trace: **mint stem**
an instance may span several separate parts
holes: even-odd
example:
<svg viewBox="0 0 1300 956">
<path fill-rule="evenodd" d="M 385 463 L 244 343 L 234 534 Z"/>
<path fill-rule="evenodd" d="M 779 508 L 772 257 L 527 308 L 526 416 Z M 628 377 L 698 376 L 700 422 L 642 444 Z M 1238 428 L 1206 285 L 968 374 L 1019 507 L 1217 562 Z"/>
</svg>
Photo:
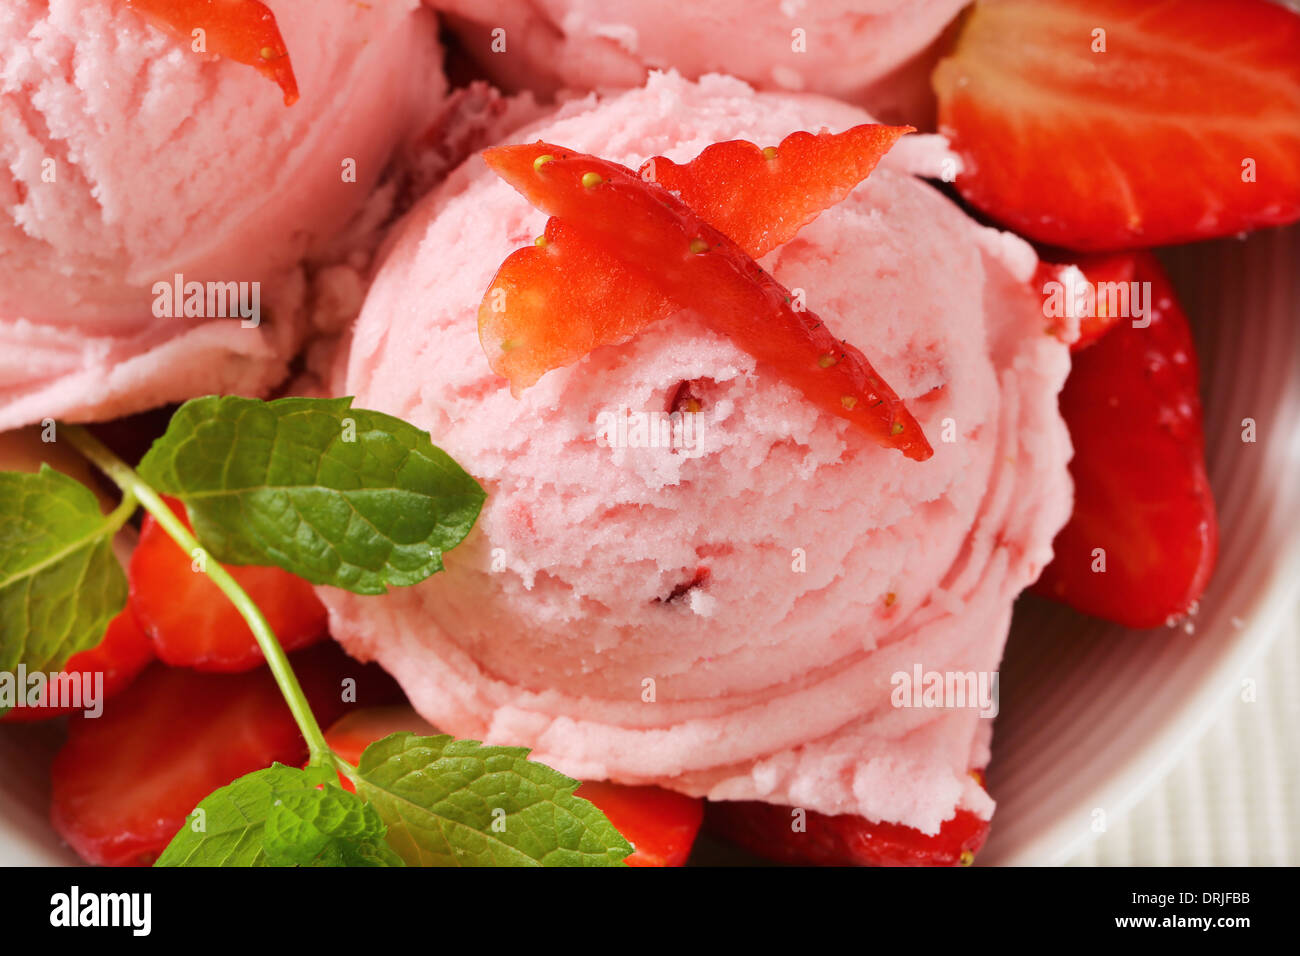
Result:
<svg viewBox="0 0 1300 956">
<path fill-rule="evenodd" d="M 293 715 L 308 745 L 313 762 L 332 763 L 335 759 L 284 651 L 259 608 L 223 566 L 203 550 L 208 559 L 205 563 L 207 575 L 235 606 L 248 624 Z M 202 546 L 156 492 L 136 472 L 89 432 L 80 426 L 60 425 L 60 432 L 122 490 L 125 499 L 119 509 L 135 498 L 186 552 L 191 554 Z"/>
</svg>

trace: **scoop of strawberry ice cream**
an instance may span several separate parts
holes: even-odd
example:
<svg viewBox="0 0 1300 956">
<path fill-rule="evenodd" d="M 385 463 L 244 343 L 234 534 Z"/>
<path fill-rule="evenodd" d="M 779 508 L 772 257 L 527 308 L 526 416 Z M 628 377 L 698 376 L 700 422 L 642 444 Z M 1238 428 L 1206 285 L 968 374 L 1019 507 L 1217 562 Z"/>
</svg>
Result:
<svg viewBox="0 0 1300 956">
<path fill-rule="evenodd" d="M 287 108 L 282 90 L 251 66 L 199 54 L 119 1 L 10 0 L 0 12 L 0 429 L 47 417 L 104 418 L 210 391 L 260 393 L 281 379 L 301 337 L 304 282 L 297 265 L 317 253 L 366 201 L 395 149 L 442 100 L 445 89 L 434 16 L 415 0 L 360 5 L 349 0 L 274 0 L 271 5 L 297 77 L 301 100 Z M 205 316 L 159 317 L 157 283 L 172 283 L 179 273 L 187 283 L 260 283 L 260 322 Z"/>
<path fill-rule="evenodd" d="M 933 42 L 968 0 L 721 0 L 666 8 L 638 0 L 424 0 L 443 13 L 470 53 L 499 83 L 545 93 L 564 88 L 578 90 L 637 87 L 644 82 L 648 70 L 672 68 L 691 78 L 715 71 L 735 75 L 761 88 L 825 93 L 875 104 L 872 96 L 893 99 L 892 93 L 874 86 Z"/>
<path fill-rule="evenodd" d="M 399 679 L 420 714 L 449 733 L 534 748 L 537 758 L 577 777 L 656 784 L 717 799 L 757 799 L 902 823 L 932 833 L 961 806 L 987 817 L 993 805 L 967 772 L 987 762 L 990 722 L 974 707 L 894 707 L 898 673 L 991 673 L 998 668 L 1014 599 L 1051 557 L 1051 539 L 1070 513 L 1069 440 L 1056 404 L 1069 364 L 1067 345 L 1051 335 L 1029 280 L 1037 260 L 1026 243 L 975 223 L 911 170 L 942 165 L 937 138 L 908 138 L 847 198 L 761 262 L 841 336 L 860 348 L 916 414 L 935 448 L 932 460 L 917 463 L 861 437 L 690 315 L 679 312 L 619 347 L 602 347 L 515 397 L 489 369 L 477 337 L 477 307 L 501 260 L 542 231 L 544 219 L 475 158 L 411 214 L 380 269 L 358 323 L 340 391 L 424 427 L 488 489 L 488 500 L 474 533 L 446 559 L 447 570 L 418 586 L 367 599 L 324 589 L 335 635 L 355 654 L 378 660 Z M 519 132 L 514 141 L 544 140 L 632 165 L 658 153 L 685 162 L 712 142 L 740 137 L 767 146 L 796 130 L 843 129 L 869 119 L 853 107 L 817 97 L 754 92 L 738 80 L 654 74 L 646 87 L 609 99 L 569 103 L 544 125 Z M 670 409 L 684 382 L 699 406 L 690 443 L 648 448 L 617 421 Z"/>
</svg>

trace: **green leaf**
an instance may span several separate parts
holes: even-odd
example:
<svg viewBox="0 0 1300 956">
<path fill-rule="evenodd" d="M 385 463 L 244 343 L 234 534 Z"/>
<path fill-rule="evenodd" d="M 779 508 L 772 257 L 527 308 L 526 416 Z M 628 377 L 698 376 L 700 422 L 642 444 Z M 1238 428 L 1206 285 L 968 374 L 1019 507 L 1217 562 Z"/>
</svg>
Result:
<svg viewBox="0 0 1300 956">
<path fill-rule="evenodd" d="M 79 482 L 44 465 L 38 473 L 0 473 L 0 671 L 12 671 L 21 663 L 30 671 L 58 671 L 71 655 L 98 644 L 111 620 L 126 604 L 127 580 L 112 550 L 112 540 L 120 522 L 102 514 L 96 496 Z"/>
<path fill-rule="evenodd" d="M 265 825 L 264 840 L 268 861 L 275 865 L 323 866 L 404 866 L 403 862 L 384 840 L 387 829 L 376 810 L 351 793 L 337 786 L 336 779 L 322 787 L 305 780 L 296 787 L 276 786 L 272 806 Z"/>
<path fill-rule="evenodd" d="M 317 766 L 303 770 L 276 763 L 272 767 L 250 773 L 208 795 L 199 805 L 154 864 L 160 867 L 342 866 L 401 866 L 401 861 L 384 842 L 385 827 L 375 811 L 339 786 L 334 770 Z"/>
<path fill-rule="evenodd" d="M 158 491 L 184 499 L 199 539 L 220 562 L 239 565 L 277 565 L 314 583 L 340 587 L 361 594 L 383 594 L 387 587 L 415 584 L 442 569 L 442 553 L 460 543 L 475 522 L 485 497 L 483 489 L 417 427 L 379 412 L 351 408 L 351 399 L 289 398 L 268 402 L 235 397 L 206 397 L 185 403 L 139 466 L 139 474 Z"/>
<path fill-rule="evenodd" d="M 271 767 L 248 774 L 215 791 L 200 802 L 154 864 L 159 867 L 187 866 L 230 867 L 268 866 L 263 839 L 263 830 L 277 784 L 288 786 L 297 782 L 296 774 L 304 773 L 277 763 Z"/>
<path fill-rule="evenodd" d="M 633 849 L 596 806 L 573 795 L 579 783 L 544 765 L 527 760 L 524 748 L 484 746 L 474 741 L 399 732 L 370 745 L 361 757 L 358 791 L 377 811 L 389 828 L 388 843 L 410 866 L 618 866 Z"/>
</svg>

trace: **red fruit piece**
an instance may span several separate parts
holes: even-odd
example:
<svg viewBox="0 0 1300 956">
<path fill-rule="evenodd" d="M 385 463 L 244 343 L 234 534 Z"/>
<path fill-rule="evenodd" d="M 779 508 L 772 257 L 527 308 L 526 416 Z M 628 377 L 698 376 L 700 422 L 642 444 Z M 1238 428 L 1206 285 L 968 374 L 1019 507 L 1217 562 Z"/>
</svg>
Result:
<svg viewBox="0 0 1300 956">
<path fill-rule="evenodd" d="M 304 762 L 307 747 L 268 669 L 233 675 L 204 674 L 154 664 L 133 685 L 112 700 L 100 718 L 71 717 L 67 741 L 52 765 L 52 820 L 57 831 L 85 861 L 100 865 L 148 865 L 157 857 L 201 799 L 240 776 L 279 761 L 294 766 Z M 332 642 L 291 656 L 293 667 L 321 723 L 333 722 L 344 710 L 340 686 L 346 677 L 370 684 L 369 669 L 351 660 Z M 382 697 L 368 691 L 357 694 L 360 701 Z"/>
<path fill-rule="evenodd" d="M 806 810 L 803 833 L 792 829 L 794 818 L 790 807 L 758 802 L 709 802 L 706 813 L 709 830 L 755 854 L 784 864 L 831 866 L 968 866 L 987 838 L 990 822 L 960 808 L 953 817 L 943 823 L 938 834 L 930 835 L 899 824 L 870 821 L 857 815 L 828 815 Z"/>
<path fill-rule="evenodd" d="M 1079 317 L 1080 335 L 1070 346 L 1071 352 L 1078 352 L 1092 344 L 1117 323 L 1121 317 L 1131 312 L 1135 263 L 1135 256 L 1129 252 L 1076 257 L 1065 263 L 1041 261 L 1034 277 L 1035 291 L 1042 293 L 1046 303 L 1053 296 L 1059 296 L 1058 305 L 1075 309 Z M 1081 294 L 1076 287 L 1078 276 L 1067 274 L 1072 265 L 1083 275 Z"/>
<path fill-rule="evenodd" d="M 127 687 L 154 657 L 152 644 L 137 622 L 129 605 L 111 621 L 102 640 L 94 647 L 71 656 L 61 669 L 63 675 L 81 675 L 78 679 L 83 687 L 102 673 L 102 701 L 114 696 Z M 84 713 L 85 707 L 46 707 L 42 705 L 15 707 L 4 715 L 3 720 L 17 723 L 37 721 L 73 713 Z"/>
<path fill-rule="evenodd" d="M 156 26 L 168 32 L 192 48 L 196 41 L 194 30 L 204 30 L 204 49 L 197 52 L 214 55 L 252 66 L 281 87 L 286 106 L 293 105 L 300 96 L 287 49 L 272 11 L 260 0 L 127 0 L 128 5 Z"/>
<path fill-rule="evenodd" d="M 1075 511 L 1054 542 L 1055 557 L 1034 588 L 1083 612 L 1136 628 L 1156 627 L 1189 609 L 1207 585 L 1217 554 L 1217 522 L 1205 467 L 1196 357 L 1189 327 L 1166 276 L 1150 252 L 1136 258 L 1135 279 L 1150 284 L 1150 325 L 1141 329 L 1125 318 L 1090 348 L 1077 355 L 1059 402 L 1076 450 L 1070 468 L 1075 484 Z"/>
<path fill-rule="evenodd" d="M 146 517 L 128 570 L 131 604 L 142 627 L 152 640 L 158 657 L 167 664 L 217 672 L 236 672 L 256 667 L 265 660 L 249 627 L 234 606 L 205 573 L 193 570 L 192 560 L 151 516 Z M 231 567 L 226 568 L 260 608 L 286 651 L 307 646 L 325 637 L 327 613 L 309 583 L 279 568 Z M 182 503 L 168 500 L 173 511 L 189 525 Z"/>
<path fill-rule="evenodd" d="M 421 717 L 407 704 L 401 703 L 382 707 L 367 707 L 352 711 L 328 727 L 324 734 L 331 748 L 348 763 L 357 766 L 364 751 L 370 744 L 394 733 L 407 732 L 428 736 L 437 735 L 441 733 Z M 341 780 L 347 789 L 352 790 L 352 784 L 342 776 Z"/>
<path fill-rule="evenodd" d="M 630 866 L 679 866 L 685 863 L 703 819 L 703 801 L 654 787 L 637 787 L 588 782 L 581 785 L 576 794 L 595 804 L 636 849 L 625 861 Z M 428 735 L 440 733 L 406 705 L 360 709 L 346 715 L 326 731 L 326 738 L 332 749 L 344 759 L 356 766 L 367 745 L 391 734 L 404 731 Z M 348 790 L 354 789 L 342 774 L 339 779 Z"/>
<path fill-rule="evenodd" d="M 939 124 L 966 165 L 955 185 L 968 201 L 1017 231 L 1045 243 L 1086 250 L 1128 249 L 1222 235 L 1300 219 L 1300 16 L 1269 0 L 1168 0 L 1156 4 L 1119 0 L 1005 0 L 975 4 L 952 55 L 937 66 L 932 82 L 939 98 Z"/>
<path fill-rule="evenodd" d="M 480 341 L 493 371 L 509 380 L 515 397 L 551 370 L 572 364 L 599 346 L 625 343 L 646 326 L 671 314 L 676 308 L 645 273 L 628 269 L 599 243 L 565 222 L 551 217 L 534 247 L 517 250 L 502 264 L 479 310 Z"/>
<path fill-rule="evenodd" d="M 553 242 L 549 230 L 546 244 L 519 250 L 505 261 L 480 307 L 480 336 L 490 363 L 499 374 L 523 373 L 515 388 L 554 366 L 526 357 L 505 366 L 503 356 L 529 347 L 535 329 L 550 337 L 557 322 L 577 322 L 568 341 L 601 344 L 623 341 L 647 322 L 678 309 L 690 308 L 713 329 L 730 338 L 825 410 L 850 421 L 875 441 L 920 461 L 933 454 L 916 420 L 855 347 L 836 339 L 814 313 L 797 310 L 790 294 L 737 245 L 666 190 L 645 182 L 628 168 L 546 143 L 495 148 L 483 154 L 489 165 L 536 206 L 563 221 Z M 574 318 L 553 302 L 572 302 L 574 286 L 586 285 L 588 272 L 614 282 L 602 268 L 613 259 L 624 273 L 639 273 L 656 291 L 649 297 L 672 303 L 665 311 L 645 309 L 644 299 L 620 295 L 615 302 L 585 302 L 586 314 Z M 558 242 L 567 231 L 588 240 L 583 249 Z M 607 256 L 590 266 L 583 255 L 598 248 Z M 620 311 L 630 305 L 632 318 Z"/>
<path fill-rule="evenodd" d="M 794 132 L 777 146 L 763 149 L 740 139 L 711 145 L 683 166 L 658 156 L 644 163 L 638 175 L 669 190 L 698 215 L 756 259 L 789 240 L 822 212 L 845 199 L 855 186 L 865 180 L 895 143 L 914 128 L 864 124 L 838 134 Z"/>
<path fill-rule="evenodd" d="M 649 867 L 676 867 L 685 865 L 703 821 L 705 801 L 653 786 L 627 786 L 605 782 L 585 782 L 576 790 L 576 795 L 591 802 L 603 812 L 612 824 L 634 846 L 634 852 L 624 860 L 628 866 Z"/>
</svg>

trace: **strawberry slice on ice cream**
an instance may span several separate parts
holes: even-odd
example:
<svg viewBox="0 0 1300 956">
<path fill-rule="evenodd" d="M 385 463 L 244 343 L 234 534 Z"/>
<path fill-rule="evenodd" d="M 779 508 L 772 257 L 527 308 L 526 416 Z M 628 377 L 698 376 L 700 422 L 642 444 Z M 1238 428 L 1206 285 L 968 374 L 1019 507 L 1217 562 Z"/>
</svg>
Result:
<svg viewBox="0 0 1300 956">
<path fill-rule="evenodd" d="M 1120 250 L 1234 234 L 1247 229 L 1290 222 L 1300 218 L 1300 15 L 1271 0 L 1164 0 L 1147 4 L 1125 0 L 1006 0 L 974 4 L 953 54 L 938 65 L 932 80 L 939 100 L 939 126 L 964 161 L 955 185 L 967 200 L 1001 222 L 1041 242 L 1082 250 Z"/>
<path fill-rule="evenodd" d="M 886 153 L 906 134 L 915 130 L 911 127 L 862 124 L 837 134 L 798 131 L 784 138 L 778 146 L 762 148 L 741 139 L 713 144 L 688 163 L 678 164 L 662 156 L 648 160 L 639 171 L 641 177 L 674 193 L 699 216 L 742 247 L 751 257 L 758 258 L 789 240 L 825 210 L 842 201 L 860 183 L 867 178 Z"/>
<path fill-rule="evenodd" d="M 500 268 L 480 307 L 480 335 L 491 366 L 519 391 L 549 369 L 575 360 L 597 346 L 625 340 L 650 322 L 687 307 L 802 392 L 823 410 L 848 420 L 879 443 L 922 461 L 933 453 L 915 418 L 857 348 L 835 338 L 816 315 L 807 311 L 742 248 L 670 192 L 618 164 L 542 142 L 491 149 L 483 154 L 490 167 L 536 206 L 559 220 L 535 246 L 515 252 Z M 590 275 L 593 289 L 610 290 L 610 300 L 595 300 L 574 288 L 586 285 Z"/>
<path fill-rule="evenodd" d="M 152 23 L 169 32 L 199 52 L 218 56 L 254 67 L 281 87 L 286 105 L 293 105 L 299 98 L 297 83 L 286 46 L 273 13 L 267 5 L 257 0 L 128 0 L 128 5 L 139 12 Z M 198 47 L 198 30 L 202 30 L 202 48 Z"/>
</svg>

